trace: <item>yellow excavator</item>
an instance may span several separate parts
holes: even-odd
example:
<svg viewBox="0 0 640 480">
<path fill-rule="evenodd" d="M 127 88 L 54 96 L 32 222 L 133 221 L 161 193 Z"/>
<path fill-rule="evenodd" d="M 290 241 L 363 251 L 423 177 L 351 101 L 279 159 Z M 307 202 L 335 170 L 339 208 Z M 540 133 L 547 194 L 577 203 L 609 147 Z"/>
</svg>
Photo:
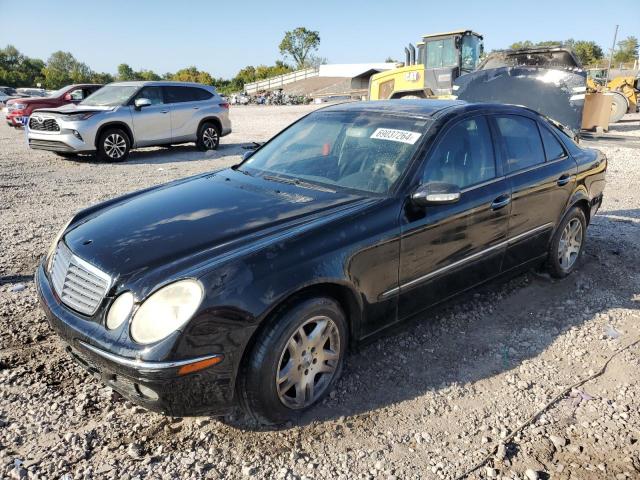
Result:
<svg viewBox="0 0 640 480">
<path fill-rule="evenodd" d="M 452 95 L 453 82 L 461 75 L 474 71 L 478 65 L 483 52 L 483 36 L 471 30 L 457 30 L 452 32 L 430 34 L 424 35 L 421 41 L 414 46 L 410 43 L 405 49 L 405 66 L 376 74 L 371 77 L 369 89 L 369 100 L 375 100 L 406 98 L 448 98 Z"/>
<path fill-rule="evenodd" d="M 594 68 L 587 70 L 587 91 L 592 92 L 608 92 L 612 94 L 612 101 L 611 114 L 609 122 L 614 123 L 618 122 L 626 113 L 634 113 L 638 111 L 638 107 L 640 84 L 639 72 L 635 71 L 623 71 L 611 70 L 607 76 L 607 69 Z M 609 81 L 607 77 L 612 78 Z"/>
</svg>

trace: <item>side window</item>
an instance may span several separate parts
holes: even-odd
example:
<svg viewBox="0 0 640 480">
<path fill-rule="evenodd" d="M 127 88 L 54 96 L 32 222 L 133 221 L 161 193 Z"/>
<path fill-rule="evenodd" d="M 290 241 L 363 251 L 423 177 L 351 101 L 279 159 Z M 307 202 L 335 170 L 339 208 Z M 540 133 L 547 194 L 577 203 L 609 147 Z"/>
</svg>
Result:
<svg viewBox="0 0 640 480">
<path fill-rule="evenodd" d="M 476 117 L 458 123 L 448 130 L 439 142 L 427 163 L 423 176 L 423 183 L 430 182 L 443 182 L 456 185 L 460 188 L 468 187 L 491 179 L 496 176 L 495 160 L 492 141 L 486 117 Z"/>
<path fill-rule="evenodd" d="M 176 86 L 167 86 L 169 87 L 164 87 L 167 103 L 178 103 L 189 102 L 194 100 L 191 95 L 189 91 L 190 89 L 186 87 Z"/>
<path fill-rule="evenodd" d="M 508 171 L 512 172 L 537 165 L 545 162 L 545 156 L 537 125 L 535 121 L 525 117 L 514 115 L 496 117 L 496 123 L 504 144 L 506 158 Z"/>
<path fill-rule="evenodd" d="M 193 91 L 193 95 L 196 101 L 202 101 L 210 99 L 213 95 L 212 93 L 208 91 L 201 88 L 191 88 L 189 89 Z"/>
<path fill-rule="evenodd" d="M 564 148 L 557 138 L 544 126 L 540 124 L 540 131 L 542 138 L 547 161 L 555 160 L 567 156 Z"/>
<path fill-rule="evenodd" d="M 164 104 L 163 97 L 161 87 L 153 86 L 149 86 L 147 87 L 143 87 L 140 92 L 136 95 L 136 99 L 139 98 L 145 98 L 150 100 L 153 105 L 160 104 Z"/>
<path fill-rule="evenodd" d="M 84 98 L 83 91 L 82 89 L 76 89 L 70 92 L 69 92 L 73 101 L 79 101 L 83 99 Z"/>
</svg>

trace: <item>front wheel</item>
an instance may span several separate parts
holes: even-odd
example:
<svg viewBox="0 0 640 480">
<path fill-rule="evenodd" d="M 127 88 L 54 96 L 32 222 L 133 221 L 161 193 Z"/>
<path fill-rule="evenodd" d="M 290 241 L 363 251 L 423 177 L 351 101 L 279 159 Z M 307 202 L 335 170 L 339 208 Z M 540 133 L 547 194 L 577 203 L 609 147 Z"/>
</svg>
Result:
<svg viewBox="0 0 640 480">
<path fill-rule="evenodd" d="M 97 147 L 97 156 L 99 160 L 109 162 L 116 162 L 123 161 L 127 159 L 130 151 L 131 145 L 129 137 L 122 129 L 114 128 L 109 128 L 103 132 L 100 136 Z"/>
<path fill-rule="evenodd" d="M 199 129 L 197 136 L 196 146 L 200 151 L 214 150 L 218 148 L 220 140 L 220 131 L 218 127 L 213 123 L 204 123 Z"/>
<path fill-rule="evenodd" d="M 561 278 L 565 277 L 574 271 L 581 255 L 583 251 L 586 238 L 586 230 L 587 224 L 585 215 L 582 209 L 578 207 L 573 207 L 565 216 L 561 222 L 554 235 L 551 242 L 548 260 L 549 273 L 556 278 Z"/>
<path fill-rule="evenodd" d="M 261 332 L 243 369 L 239 384 L 241 402 L 249 414 L 261 423 L 274 424 L 297 420 L 300 414 L 322 399 L 331 389 L 341 374 L 347 345 L 347 326 L 345 316 L 339 305 L 333 299 L 321 297 L 302 301 L 283 311 Z"/>
</svg>

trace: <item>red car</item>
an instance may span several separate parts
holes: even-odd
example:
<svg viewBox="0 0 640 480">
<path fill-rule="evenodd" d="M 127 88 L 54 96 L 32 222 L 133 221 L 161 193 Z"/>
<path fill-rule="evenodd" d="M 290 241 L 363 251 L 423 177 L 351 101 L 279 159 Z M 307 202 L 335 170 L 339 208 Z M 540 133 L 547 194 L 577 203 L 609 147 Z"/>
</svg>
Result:
<svg viewBox="0 0 640 480">
<path fill-rule="evenodd" d="M 30 116 L 34 110 L 42 108 L 52 108 L 61 106 L 71 103 L 78 103 L 88 96 L 102 87 L 100 84 L 76 84 L 64 87 L 54 92 L 50 96 L 44 97 L 37 97 L 19 98 L 8 100 L 6 104 L 7 108 L 6 120 L 9 125 L 15 127 L 21 127 L 23 124 L 23 118 Z"/>
</svg>

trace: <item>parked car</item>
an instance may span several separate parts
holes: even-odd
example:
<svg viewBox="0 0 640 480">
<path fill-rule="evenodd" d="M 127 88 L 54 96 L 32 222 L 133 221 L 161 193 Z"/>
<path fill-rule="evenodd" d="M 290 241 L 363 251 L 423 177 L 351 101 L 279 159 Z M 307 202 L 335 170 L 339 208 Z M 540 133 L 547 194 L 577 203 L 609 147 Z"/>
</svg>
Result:
<svg viewBox="0 0 640 480">
<path fill-rule="evenodd" d="M 77 105 L 41 110 L 30 119 L 28 131 L 29 144 L 31 148 L 49 150 L 66 155 L 97 152 L 98 159 L 105 161 L 124 161 L 132 148 L 193 142 L 202 150 L 217 149 L 221 137 L 231 133 L 231 124 L 228 113 L 229 105 L 216 91 L 214 87 L 192 83 L 149 81 L 111 83 Z"/>
<path fill-rule="evenodd" d="M 100 89 L 103 85 L 93 84 L 77 84 L 64 87 L 56 91 L 51 95 L 47 97 L 40 97 L 36 96 L 27 98 L 14 99 L 7 102 L 7 109 L 6 120 L 9 125 L 15 127 L 21 127 L 23 124 L 23 119 L 30 116 L 34 110 L 45 108 L 53 108 L 65 105 L 78 103 L 93 93 Z"/>
<path fill-rule="evenodd" d="M 602 203 L 607 157 L 595 150 L 582 148 L 542 116 L 524 107 L 424 100 L 391 101 L 340 104 L 313 112 L 278 134 L 238 165 L 125 195 L 81 211 L 58 233 L 35 275 L 40 299 L 50 321 L 76 361 L 126 397 L 150 409 L 173 415 L 219 414 L 239 403 L 259 421 L 277 423 L 296 418 L 331 390 L 342 369 L 347 349 L 455 295 L 489 280 L 545 263 L 553 277 L 563 278 L 575 269 L 585 244 L 587 226 Z"/>
<path fill-rule="evenodd" d="M 11 87 L 4 86 L 0 86 L 0 108 L 4 112 L 6 112 L 6 102 L 11 99 L 21 97 L 15 89 Z"/>
<path fill-rule="evenodd" d="M 47 93 L 45 89 L 39 88 L 17 88 L 17 92 L 22 95 L 28 97 L 46 97 Z"/>
</svg>

